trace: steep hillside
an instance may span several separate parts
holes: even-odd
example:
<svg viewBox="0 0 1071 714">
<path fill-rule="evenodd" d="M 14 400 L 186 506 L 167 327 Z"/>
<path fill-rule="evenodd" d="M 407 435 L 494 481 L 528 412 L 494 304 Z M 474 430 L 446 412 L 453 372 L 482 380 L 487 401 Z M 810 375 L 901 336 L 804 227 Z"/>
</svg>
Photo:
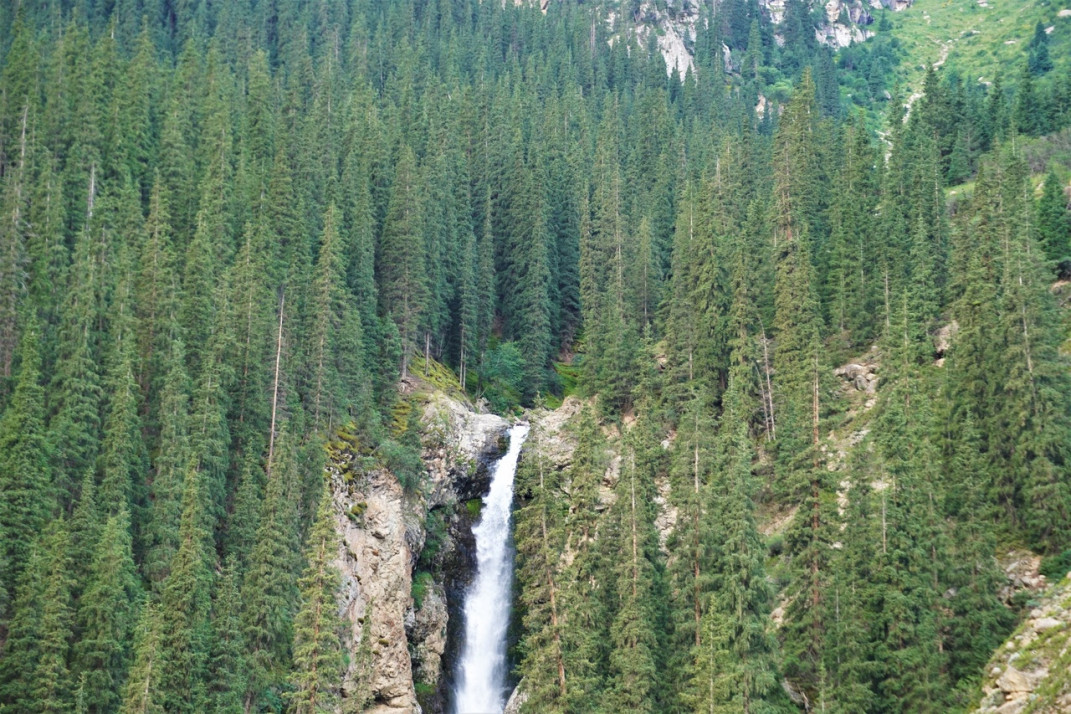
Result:
<svg viewBox="0 0 1071 714">
<path fill-rule="evenodd" d="M 1038 22 L 1050 36 L 1050 55 L 1057 68 L 1065 68 L 1071 60 L 1071 3 L 1063 0 L 917 0 L 908 10 L 890 17 L 893 34 L 903 46 L 903 59 L 900 68 L 906 95 L 920 91 L 925 67 L 931 65 L 946 66 L 960 73 L 965 81 L 991 83 L 999 73 L 1006 84 L 1016 81 Z"/>
</svg>

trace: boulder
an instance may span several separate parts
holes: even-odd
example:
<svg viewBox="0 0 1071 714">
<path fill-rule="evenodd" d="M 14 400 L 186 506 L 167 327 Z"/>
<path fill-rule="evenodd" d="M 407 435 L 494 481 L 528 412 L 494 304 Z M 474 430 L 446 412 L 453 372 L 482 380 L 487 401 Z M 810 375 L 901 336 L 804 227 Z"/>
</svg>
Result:
<svg viewBox="0 0 1071 714">
<path fill-rule="evenodd" d="M 1007 695 L 1012 694 L 1030 692 L 1034 687 L 1034 678 L 1027 674 L 1011 666 L 997 679 L 997 685 L 999 689 Z"/>
</svg>

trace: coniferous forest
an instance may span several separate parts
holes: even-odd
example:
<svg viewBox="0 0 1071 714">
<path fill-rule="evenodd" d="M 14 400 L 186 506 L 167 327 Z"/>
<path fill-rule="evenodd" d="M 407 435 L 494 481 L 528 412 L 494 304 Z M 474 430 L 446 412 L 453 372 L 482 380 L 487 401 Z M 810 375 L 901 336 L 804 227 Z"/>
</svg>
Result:
<svg viewBox="0 0 1071 714">
<path fill-rule="evenodd" d="M 998 548 L 1029 548 L 1061 575 L 1071 566 L 1071 375 L 1059 285 L 1071 276 L 1066 150 L 1071 114 L 1071 65 L 1048 53 L 1049 34 L 1022 37 L 1022 60 L 989 85 L 932 66 L 911 97 L 896 80 L 903 53 L 888 32 L 838 52 L 816 41 L 810 4 L 789 0 L 777 26 L 759 0 L 699 2 L 691 69 L 667 68 L 655 32 L 638 32 L 647 4 L 672 13 L 681 3 L 508 2 L 469 0 L 52 0 L 2 3 L 0 18 L 0 707 L 4 713 L 361 712 L 375 697 L 342 695 L 342 669 L 372 651 L 342 645 L 327 443 L 341 429 L 366 446 L 368 468 L 388 469 L 408 493 L 422 489 L 420 423 L 397 386 L 445 364 L 466 391 L 503 415 L 581 397 L 572 462 L 564 472 L 522 456 L 515 516 L 517 637 L 510 654 L 530 712 L 949 712 L 973 707 L 985 662 L 1012 630 L 1026 602 L 1002 600 Z M 611 449 L 620 473 L 608 508 L 599 499 Z M 860 394 L 841 376 L 862 362 L 877 376 Z M 675 516 L 666 538 L 655 525 L 661 509 Z"/>
</svg>

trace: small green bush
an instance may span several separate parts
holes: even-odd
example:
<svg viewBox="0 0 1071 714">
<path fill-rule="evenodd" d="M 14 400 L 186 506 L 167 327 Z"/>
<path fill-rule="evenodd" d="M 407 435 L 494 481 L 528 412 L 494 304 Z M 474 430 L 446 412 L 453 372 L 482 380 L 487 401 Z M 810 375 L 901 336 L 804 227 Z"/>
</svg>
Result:
<svg viewBox="0 0 1071 714">
<path fill-rule="evenodd" d="M 405 490 L 409 492 L 415 492 L 420 483 L 424 468 L 420 450 L 391 439 L 387 439 L 380 444 L 380 455 L 383 465 L 394 474 Z"/>
<path fill-rule="evenodd" d="M 445 516 L 442 509 L 432 509 L 428 514 L 425 520 L 425 538 L 424 545 L 418 560 L 418 567 L 431 568 L 435 558 L 443 548 L 447 538 L 447 525 Z"/>
<path fill-rule="evenodd" d="M 771 535 L 768 541 L 768 549 L 770 557 L 776 557 L 781 555 L 784 550 L 784 537 L 780 534 Z"/>
<path fill-rule="evenodd" d="M 421 609 L 429 588 L 433 585 L 433 578 L 431 573 L 422 570 L 414 575 L 411 587 L 411 597 L 412 595 L 415 610 Z"/>
<path fill-rule="evenodd" d="M 470 517 L 474 520 L 478 518 L 482 510 L 482 499 L 478 498 L 474 498 L 467 501 L 465 505 L 467 511 Z"/>
</svg>

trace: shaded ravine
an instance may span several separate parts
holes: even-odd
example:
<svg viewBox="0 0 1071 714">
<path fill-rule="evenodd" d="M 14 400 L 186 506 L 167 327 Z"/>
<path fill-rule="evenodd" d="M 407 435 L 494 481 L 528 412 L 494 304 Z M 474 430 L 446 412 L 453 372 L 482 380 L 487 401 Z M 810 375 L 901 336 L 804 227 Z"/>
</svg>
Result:
<svg viewBox="0 0 1071 714">
<path fill-rule="evenodd" d="M 513 557 L 510 541 L 512 504 L 515 474 L 521 449 L 529 430 L 528 424 L 517 424 L 509 430 L 510 442 L 508 452 L 493 465 L 489 492 L 484 499 L 480 520 L 473 528 L 476 545 L 476 576 L 465 596 L 463 641 L 460 659 L 456 669 L 456 683 L 452 696 L 451 713 L 456 714 L 502 714 L 508 694 L 506 680 L 508 674 L 506 639 L 510 615 Z"/>
</svg>

